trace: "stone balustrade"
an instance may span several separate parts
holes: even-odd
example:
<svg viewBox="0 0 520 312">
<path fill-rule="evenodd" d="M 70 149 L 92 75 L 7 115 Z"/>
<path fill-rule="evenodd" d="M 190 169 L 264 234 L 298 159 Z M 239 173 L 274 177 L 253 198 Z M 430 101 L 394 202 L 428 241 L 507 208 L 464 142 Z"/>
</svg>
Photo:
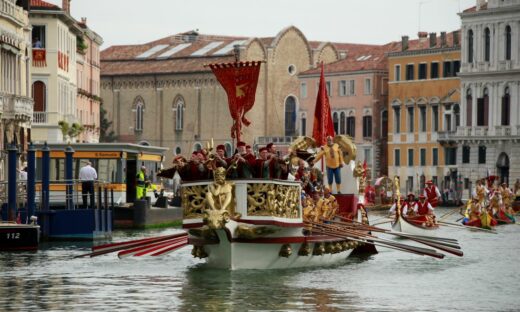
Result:
<svg viewBox="0 0 520 312">
<path fill-rule="evenodd" d="M 2 114 L 2 119 L 9 119 L 23 121 L 30 121 L 33 116 L 33 107 L 34 103 L 32 98 L 10 94 L 0 93 L 0 110 Z"/>
</svg>

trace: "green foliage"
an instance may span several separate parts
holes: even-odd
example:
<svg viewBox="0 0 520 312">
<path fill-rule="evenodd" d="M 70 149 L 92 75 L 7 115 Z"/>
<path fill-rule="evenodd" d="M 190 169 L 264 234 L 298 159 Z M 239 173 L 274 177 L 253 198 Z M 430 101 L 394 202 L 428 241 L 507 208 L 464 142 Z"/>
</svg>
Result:
<svg viewBox="0 0 520 312">
<path fill-rule="evenodd" d="M 63 135 L 64 140 L 68 137 L 70 141 L 71 140 L 76 137 L 80 135 L 84 130 L 83 126 L 77 123 L 73 123 L 70 126 L 68 122 L 61 120 L 58 124 Z"/>
<path fill-rule="evenodd" d="M 86 53 L 86 48 L 87 50 L 88 46 L 85 42 L 82 36 L 77 36 L 77 51 L 83 54 Z"/>
</svg>

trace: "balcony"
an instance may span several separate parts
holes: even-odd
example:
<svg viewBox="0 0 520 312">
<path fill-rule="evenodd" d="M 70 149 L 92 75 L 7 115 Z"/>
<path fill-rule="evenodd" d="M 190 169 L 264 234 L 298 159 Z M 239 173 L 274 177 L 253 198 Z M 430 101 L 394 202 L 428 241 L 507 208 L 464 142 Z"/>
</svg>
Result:
<svg viewBox="0 0 520 312">
<path fill-rule="evenodd" d="M 2 119 L 6 119 L 25 122 L 31 120 L 33 113 L 33 99 L 31 98 L 20 96 L 10 94 L 0 93 L 0 108 Z"/>
<path fill-rule="evenodd" d="M 57 126 L 59 121 L 63 119 L 61 114 L 57 112 L 34 112 L 33 115 L 33 122 L 32 120 L 33 125 L 55 125 Z"/>
<path fill-rule="evenodd" d="M 456 135 L 456 131 L 440 131 L 438 132 L 437 133 L 437 141 L 442 145 L 450 146 L 456 144 L 455 135 Z"/>
<path fill-rule="evenodd" d="M 27 18 L 27 17 L 24 13 L 23 8 L 16 5 L 16 1 L 14 0 L 0 0 L 0 11 L 1 15 L 4 15 L 16 21 L 20 26 L 24 26 L 28 23 Z"/>
</svg>

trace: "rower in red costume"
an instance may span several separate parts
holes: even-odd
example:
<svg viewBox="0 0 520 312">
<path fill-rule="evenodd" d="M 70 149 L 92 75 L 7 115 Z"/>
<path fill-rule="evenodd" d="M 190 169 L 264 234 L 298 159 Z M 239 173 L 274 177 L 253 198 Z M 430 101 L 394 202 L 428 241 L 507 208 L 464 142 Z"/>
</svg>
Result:
<svg viewBox="0 0 520 312">
<path fill-rule="evenodd" d="M 427 186 L 424 190 L 424 195 L 428 200 L 428 201 L 433 208 L 437 207 L 439 199 L 441 196 L 439 189 L 435 186 L 431 180 L 430 180 L 426 182 Z"/>
<path fill-rule="evenodd" d="M 419 201 L 416 205 L 416 217 L 414 217 L 412 221 L 417 223 L 421 223 L 429 227 L 435 225 L 435 220 L 434 209 L 431 204 L 427 201 L 425 196 L 424 195 L 420 195 L 419 197 Z"/>
</svg>

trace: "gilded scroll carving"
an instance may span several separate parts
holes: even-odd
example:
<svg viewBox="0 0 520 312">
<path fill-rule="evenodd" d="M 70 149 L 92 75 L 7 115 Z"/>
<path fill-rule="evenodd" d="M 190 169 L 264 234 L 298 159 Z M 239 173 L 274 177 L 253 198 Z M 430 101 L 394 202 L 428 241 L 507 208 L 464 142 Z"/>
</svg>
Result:
<svg viewBox="0 0 520 312">
<path fill-rule="evenodd" d="M 299 201 L 300 191 L 298 186 L 280 185 L 269 183 L 256 183 L 247 185 L 247 194 L 248 216 L 270 216 L 288 218 L 299 218 Z"/>
</svg>

